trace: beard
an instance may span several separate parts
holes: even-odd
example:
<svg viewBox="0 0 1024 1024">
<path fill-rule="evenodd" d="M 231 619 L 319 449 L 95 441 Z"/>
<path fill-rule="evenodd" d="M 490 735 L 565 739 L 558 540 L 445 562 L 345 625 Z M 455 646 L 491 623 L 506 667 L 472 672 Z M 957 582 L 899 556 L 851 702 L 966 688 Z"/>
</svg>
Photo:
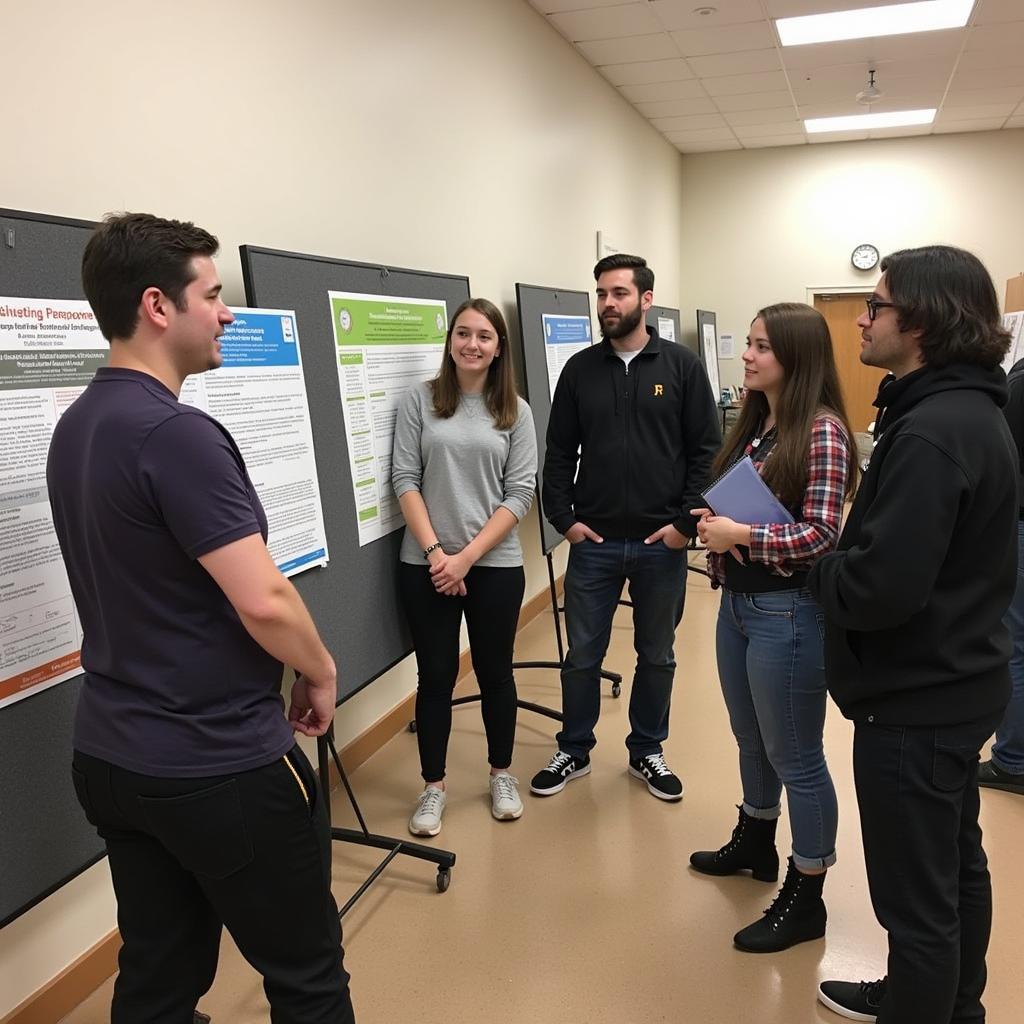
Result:
<svg viewBox="0 0 1024 1024">
<path fill-rule="evenodd" d="M 633 311 L 621 314 L 617 322 L 610 325 L 606 323 L 603 316 L 599 317 L 603 337 L 608 340 L 615 340 L 625 337 L 634 331 L 643 320 L 643 311 L 638 303 Z"/>
</svg>

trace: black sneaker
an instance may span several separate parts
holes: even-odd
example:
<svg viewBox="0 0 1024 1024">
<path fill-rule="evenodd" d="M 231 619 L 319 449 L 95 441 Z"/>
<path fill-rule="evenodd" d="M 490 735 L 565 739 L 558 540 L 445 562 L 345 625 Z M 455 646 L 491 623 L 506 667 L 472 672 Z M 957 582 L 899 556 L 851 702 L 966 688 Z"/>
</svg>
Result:
<svg viewBox="0 0 1024 1024">
<path fill-rule="evenodd" d="M 660 800 L 677 801 L 683 797 L 683 783 L 667 766 L 662 751 L 629 761 L 629 774 L 646 782 L 649 792 Z"/>
<path fill-rule="evenodd" d="M 818 990 L 818 998 L 825 1006 L 844 1017 L 859 1021 L 876 1021 L 885 992 L 886 978 L 871 982 L 863 982 L 825 981 L 820 984 Z"/>
<path fill-rule="evenodd" d="M 533 777 L 530 788 L 532 793 L 543 796 L 553 795 L 562 791 L 568 781 L 589 774 L 591 767 L 589 756 L 579 757 L 558 750 L 552 757 L 547 767 Z"/>
<path fill-rule="evenodd" d="M 1004 771 L 989 760 L 979 764 L 978 771 L 978 786 L 1024 795 L 1024 774 L 1015 774 Z"/>
</svg>

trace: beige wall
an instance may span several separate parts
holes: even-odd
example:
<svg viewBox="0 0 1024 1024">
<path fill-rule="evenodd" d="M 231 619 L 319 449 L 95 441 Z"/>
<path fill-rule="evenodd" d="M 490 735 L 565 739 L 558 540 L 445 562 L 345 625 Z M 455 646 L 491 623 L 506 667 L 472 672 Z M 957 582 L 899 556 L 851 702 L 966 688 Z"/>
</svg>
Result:
<svg viewBox="0 0 1024 1024">
<path fill-rule="evenodd" d="M 740 350 L 752 317 L 758 308 L 778 301 L 806 301 L 807 288 L 872 287 L 879 272 L 858 272 L 850 265 L 850 254 L 857 243 L 872 242 L 882 255 L 898 248 L 946 242 L 973 250 L 993 274 L 1001 304 L 1007 278 L 1024 270 L 1024 130 L 1008 131 L 818 145 L 688 156 L 683 159 L 682 301 L 684 325 L 690 326 L 694 307 L 716 310 L 719 331 L 732 330 L 737 336 L 737 358 L 722 363 L 722 382 L 741 384 Z"/>
<path fill-rule="evenodd" d="M 296 0 L 288 5 L 277 0 L 185 0 L 171 5 L 121 0 L 82 5 L 78 0 L 45 0 L 41 4 L 4 5 L 4 86 L 0 99 L 4 157 L 0 162 L 0 206 L 86 218 L 125 208 L 193 219 L 218 234 L 224 250 L 220 262 L 228 302 L 244 302 L 236 248 L 241 242 L 469 275 L 474 291 L 514 310 L 516 280 L 590 290 L 598 229 L 624 246 L 642 248 L 658 272 L 660 302 L 678 303 L 681 158 L 527 4 L 508 0 Z M 113 899 L 103 863 L 0 932 L 0 1017 L 114 927 Z M 337 716 L 340 743 L 364 730 L 414 689 L 415 673 L 408 660 L 343 707 Z M 530 596 L 548 586 L 534 512 L 523 526 Z"/>
</svg>

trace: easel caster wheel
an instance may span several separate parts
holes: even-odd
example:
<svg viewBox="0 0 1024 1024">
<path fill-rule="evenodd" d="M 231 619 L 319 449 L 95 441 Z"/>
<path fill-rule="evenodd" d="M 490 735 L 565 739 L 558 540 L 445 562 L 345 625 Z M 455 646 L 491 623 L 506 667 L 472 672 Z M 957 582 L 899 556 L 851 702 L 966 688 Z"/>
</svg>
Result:
<svg viewBox="0 0 1024 1024">
<path fill-rule="evenodd" d="M 612 687 L 612 696 L 617 699 L 621 693 L 621 685 L 615 682 Z"/>
<path fill-rule="evenodd" d="M 417 733 L 417 721 L 414 719 L 408 723 L 408 731 L 411 733 Z"/>
<path fill-rule="evenodd" d="M 449 887 L 451 876 L 451 872 L 450 868 L 439 868 L 437 873 L 436 882 L 437 889 L 439 893 L 445 893 Z"/>
</svg>

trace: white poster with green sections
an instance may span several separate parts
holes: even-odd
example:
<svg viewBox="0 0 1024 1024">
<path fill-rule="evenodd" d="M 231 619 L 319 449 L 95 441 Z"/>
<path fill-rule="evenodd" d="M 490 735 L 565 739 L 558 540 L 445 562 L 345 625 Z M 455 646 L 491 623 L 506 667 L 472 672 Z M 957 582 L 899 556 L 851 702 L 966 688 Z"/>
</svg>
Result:
<svg viewBox="0 0 1024 1024">
<path fill-rule="evenodd" d="M 447 327 L 447 306 L 442 299 L 419 299 L 332 291 L 328 293 L 337 355 L 337 364 L 360 546 L 367 545 L 405 524 L 391 484 L 392 444 L 397 411 L 407 390 L 435 376 L 441 364 Z"/>
</svg>

